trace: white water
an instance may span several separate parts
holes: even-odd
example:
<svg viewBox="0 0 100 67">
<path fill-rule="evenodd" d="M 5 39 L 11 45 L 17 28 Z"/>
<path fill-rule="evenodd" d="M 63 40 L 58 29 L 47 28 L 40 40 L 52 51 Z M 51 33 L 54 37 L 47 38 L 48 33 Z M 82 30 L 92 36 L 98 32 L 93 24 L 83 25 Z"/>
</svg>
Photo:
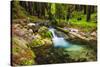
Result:
<svg viewBox="0 0 100 67">
<path fill-rule="evenodd" d="M 73 50 L 79 50 L 83 47 L 76 44 L 73 44 L 67 41 L 62 37 L 57 37 L 57 36 L 54 31 L 56 30 L 54 28 L 50 28 L 49 31 L 51 31 L 53 36 L 52 40 L 53 40 L 54 47 L 56 47 L 67 48 L 67 49 L 72 51 Z"/>
<path fill-rule="evenodd" d="M 66 42 L 66 39 L 65 41 L 63 37 L 57 37 L 54 31 L 56 30 L 54 28 L 50 28 L 52 29 L 49 29 L 50 32 L 51 30 L 53 37 L 52 39 L 55 47 L 69 47 L 70 46 L 68 42 Z"/>
<path fill-rule="evenodd" d="M 53 38 L 59 38 L 55 35 L 54 31 L 56 30 L 54 28 L 50 28 L 49 31 L 51 31 L 53 35 Z"/>
</svg>

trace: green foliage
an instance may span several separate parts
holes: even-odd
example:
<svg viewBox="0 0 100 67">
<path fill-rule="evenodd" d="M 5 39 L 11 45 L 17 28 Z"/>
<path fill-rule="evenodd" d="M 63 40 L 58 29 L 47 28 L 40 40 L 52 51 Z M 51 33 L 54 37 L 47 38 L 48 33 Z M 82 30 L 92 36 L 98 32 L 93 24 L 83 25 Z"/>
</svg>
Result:
<svg viewBox="0 0 100 67">
<path fill-rule="evenodd" d="M 55 8 L 55 7 L 56 6 L 54 2 L 52 5 L 51 3 L 51 14 L 55 14 L 56 9 Z"/>
<path fill-rule="evenodd" d="M 83 18 L 81 17 L 84 16 L 82 11 L 78 12 L 79 11 L 73 11 L 71 15 L 72 15 L 72 18 L 77 18 L 75 19 L 79 18 Z"/>
<path fill-rule="evenodd" d="M 15 19 L 20 19 L 18 18 L 23 19 L 27 18 L 27 13 L 24 8 L 19 5 L 19 1 L 12 1 L 12 18 Z"/>
<path fill-rule="evenodd" d="M 44 26 L 40 27 L 40 29 L 38 30 L 39 34 L 43 37 L 46 37 L 51 38 L 52 36 L 52 34 L 49 30 L 48 32 L 48 28 Z"/>
<path fill-rule="evenodd" d="M 26 59 L 24 60 L 19 64 L 24 65 L 31 65 L 35 63 L 35 61 L 31 59 L 32 60 L 28 60 Z"/>
<path fill-rule="evenodd" d="M 46 37 L 51 38 L 52 38 L 52 32 L 51 31 L 47 31 L 46 33 Z"/>
<path fill-rule="evenodd" d="M 42 33 L 46 33 L 48 30 L 48 28 L 44 26 L 40 27 L 41 28 L 37 31 L 41 34 Z"/>
<path fill-rule="evenodd" d="M 32 42 L 31 47 L 37 47 L 43 45 L 45 43 L 40 39 L 33 39 Z"/>
<path fill-rule="evenodd" d="M 82 22 L 75 22 L 77 23 L 73 22 L 72 23 L 73 27 L 75 27 L 79 29 L 81 29 L 81 31 L 88 32 L 90 32 L 94 29 L 96 29 L 96 23 L 90 22 L 92 23 Z"/>
<path fill-rule="evenodd" d="M 93 31 L 91 30 L 96 29 L 97 25 L 95 22 L 96 22 L 96 14 L 92 14 L 91 17 L 91 18 L 95 18 L 95 21 L 94 19 L 89 22 L 86 21 L 86 15 L 82 15 L 80 16 L 81 20 L 77 20 L 77 17 L 70 19 L 69 20 L 69 21 L 71 25 L 71 27 L 75 27 L 76 28 L 81 29 L 81 31 L 88 32 Z M 69 26 L 70 26 L 70 25 L 69 24 Z"/>
<path fill-rule="evenodd" d="M 91 22 L 93 22 L 97 23 L 97 13 L 93 13 L 91 16 Z"/>
<path fill-rule="evenodd" d="M 66 23 L 65 20 L 60 19 L 60 23 L 58 18 L 57 20 L 57 24 L 56 25 L 60 27 L 65 27 L 67 25 L 67 21 Z"/>
</svg>

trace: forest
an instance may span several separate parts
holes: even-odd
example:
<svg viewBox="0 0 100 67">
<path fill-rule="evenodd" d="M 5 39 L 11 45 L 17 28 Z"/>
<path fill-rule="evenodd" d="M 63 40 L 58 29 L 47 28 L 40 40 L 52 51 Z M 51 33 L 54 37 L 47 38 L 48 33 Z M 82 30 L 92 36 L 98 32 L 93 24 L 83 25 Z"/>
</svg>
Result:
<svg viewBox="0 0 100 67">
<path fill-rule="evenodd" d="M 11 1 L 11 43 L 11 64 L 12 66 L 21 65 L 33 65 L 50 64 L 65 63 L 82 62 L 86 62 L 97 61 L 97 19 L 97 6 L 93 5 L 86 5 L 76 4 L 58 3 L 52 3 L 42 2 L 24 1 L 18 1 L 15 0 Z"/>
</svg>

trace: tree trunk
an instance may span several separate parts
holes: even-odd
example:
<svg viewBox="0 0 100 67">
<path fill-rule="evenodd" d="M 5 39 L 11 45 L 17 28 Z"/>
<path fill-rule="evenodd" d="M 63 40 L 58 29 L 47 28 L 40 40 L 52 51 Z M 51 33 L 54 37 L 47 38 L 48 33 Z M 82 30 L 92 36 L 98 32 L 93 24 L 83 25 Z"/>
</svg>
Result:
<svg viewBox="0 0 100 67">
<path fill-rule="evenodd" d="M 95 6 L 91 6 L 91 13 L 94 13 L 95 12 L 94 7 Z"/>
<path fill-rule="evenodd" d="M 87 21 L 90 21 L 91 19 L 91 6 L 88 6 L 87 11 Z"/>
<path fill-rule="evenodd" d="M 84 14 L 86 14 L 86 5 L 84 5 Z"/>
<path fill-rule="evenodd" d="M 70 7 L 68 7 L 67 14 L 67 21 L 69 21 L 70 15 Z"/>
</svg>

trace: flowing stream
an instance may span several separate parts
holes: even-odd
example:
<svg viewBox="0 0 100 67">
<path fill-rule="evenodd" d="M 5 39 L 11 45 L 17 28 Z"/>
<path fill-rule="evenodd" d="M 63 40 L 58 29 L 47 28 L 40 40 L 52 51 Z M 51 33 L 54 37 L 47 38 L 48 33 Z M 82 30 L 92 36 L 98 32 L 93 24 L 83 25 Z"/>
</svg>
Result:
<svg viewBox="0 0 100 67">
<path fill-rule="evenodd" d="M 55 30 L 57 30 L 53 28 L 49 28 L 49 31 L 51 31 L 53 36 L 52 40 L 53 40 L 54 47 L 65 48 L 70 51 L 73 51 L 80 50 L 84 47 L 81 45 L 79 45 L 71 43 L 68 41 L 66 41 L 63 37 L 59 37 L 55 34 Z"/>
</svg>

